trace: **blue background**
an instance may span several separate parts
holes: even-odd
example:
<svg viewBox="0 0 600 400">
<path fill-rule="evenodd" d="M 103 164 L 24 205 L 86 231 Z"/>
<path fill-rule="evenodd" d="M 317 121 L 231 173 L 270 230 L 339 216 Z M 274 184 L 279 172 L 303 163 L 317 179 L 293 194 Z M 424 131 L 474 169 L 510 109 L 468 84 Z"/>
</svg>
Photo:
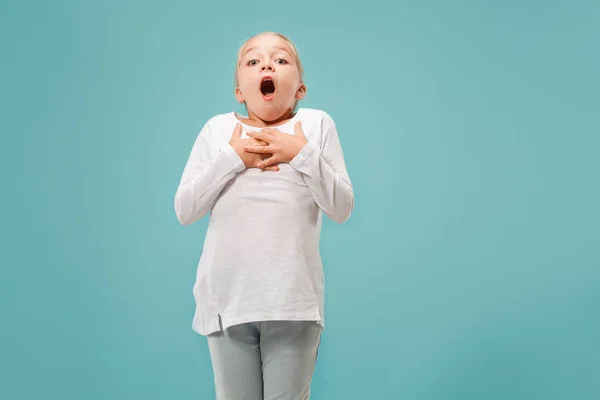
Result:
<svg viewBox="0 0 600 400">
<path fill-rule="evenodd" d="M 191 331 L 193 307 L 192 287 L 207 220 L 185 228 L 178 225 L 173 209 L 173 197 L 193 141 L 206 120 L 215 114 L 240 109 L 233 96 L 233 74 L 237 49 L 244 39 L 263 30 L 280 31 L 295 40 L 306 69 L 307 98 L 300 106 L 324 109 L 336 119 L 356 197 L 355 213 L 344 226 L 325 221 L 321 248 L 326 267 L 328 323 L 313 384 L 313 399 L 569 399 L 600 399 L 600 239 L 599 138 L 600 4 L 596 1 L 460 1 L 289 2 L 111 1 L 2 2 L 0 9 L 2 200 L 0 399 L 212 399 L 212 374 L 205 339 Z"/>
</svg>

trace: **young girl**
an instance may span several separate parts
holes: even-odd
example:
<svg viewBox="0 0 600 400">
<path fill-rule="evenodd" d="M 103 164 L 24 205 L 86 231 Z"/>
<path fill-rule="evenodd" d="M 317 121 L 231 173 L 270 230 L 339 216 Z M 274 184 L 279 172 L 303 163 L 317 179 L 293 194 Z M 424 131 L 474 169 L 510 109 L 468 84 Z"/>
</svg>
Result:
<svg viewBox="0 0 600 400">
<path fill-rule="evenodd" d="M 247 107 L 248 117 L 232 112 L 212 117 L 203 127 L 191 151 L 175 197 L 175 209 L 178 220 L 184 225 L 192 224 L 210 211 L 210 218 L 193 292 L 197 306 L 192 326 L 195 331 L 207 337 L 214 372 L 217 400 L 308 399 L 321 333 L 324 326 L 324 281 L 319 246 L 322 212 L 338 223 L 346 222 L 353 210 L 354 197 L 335 123 L 328 114 L 320 110 L 300 108 L 295 112 L 297 102 L 304 97 L 303 69 L 295 45 L 281 34 L 263 33 L 250 38 L 239 50 L 236 72 L 235 98 Z"/>
</svg>

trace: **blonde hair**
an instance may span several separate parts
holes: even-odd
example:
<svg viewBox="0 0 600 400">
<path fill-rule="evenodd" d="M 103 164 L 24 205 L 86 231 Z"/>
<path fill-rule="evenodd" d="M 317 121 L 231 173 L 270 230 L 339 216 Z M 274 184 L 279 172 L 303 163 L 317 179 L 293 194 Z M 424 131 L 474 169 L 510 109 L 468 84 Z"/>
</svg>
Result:
<svg viewBox="0 0 600 400">
<path fill-rule="evenodd" d="M 300 80 L 302 82 L 304 72 L 302 64 L 300 60 L 299 54 L 297 49 L 295 45 L 289 38 L 284 35 L 280 33 L 274 32 L 261 32 L 251 37 L 245 41 L 240 47 L 238 51 L 237 63 L 236 64 L 234 80 L 235 87 L 239 86 L 238 85 L 238 73 L 241 61 L 242 56 L 242 52 L 250 40 L 262 35 L 273 35 L 277 36 L 282 39 L 290 46 L 292 53 L 291 55 L 293 56 L 299 72 Z"/>
</svg>

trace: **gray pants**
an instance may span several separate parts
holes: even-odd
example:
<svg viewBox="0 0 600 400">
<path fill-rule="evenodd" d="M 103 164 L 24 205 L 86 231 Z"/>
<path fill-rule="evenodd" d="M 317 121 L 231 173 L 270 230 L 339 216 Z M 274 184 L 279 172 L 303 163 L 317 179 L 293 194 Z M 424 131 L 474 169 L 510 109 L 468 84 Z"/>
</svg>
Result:
<svg viewBox="0 0 600 400">
<path fill-rule="evenodd" d="M 207 337 L 213 368 L 217 400 L 309 400 L 310 388 L 321 337 L 321 327 L 314 321 L 268 321 L 236 325 Z"/>
</svg>

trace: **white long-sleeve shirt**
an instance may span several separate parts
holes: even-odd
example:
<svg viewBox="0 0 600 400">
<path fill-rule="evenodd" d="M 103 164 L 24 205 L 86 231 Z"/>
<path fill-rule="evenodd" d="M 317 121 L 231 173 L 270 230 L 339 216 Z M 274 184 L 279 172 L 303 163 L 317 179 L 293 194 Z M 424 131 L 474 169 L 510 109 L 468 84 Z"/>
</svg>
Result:
<svg viewBox="0 0 600 400">
<path fill-rule="evenodd" d="M 294 134 L 294 124 L 300 119 L 308 142 L 291 162 L 280 164 L 277 172 L 245 167 L 244 163 L 229 144 L 236 123 L 241 123 L 235 112 L 215 116 L 204 125 L 196 140 L 184 170 L 175 198 L 175 211 L 180 224 L 189 225 L 198 220 L 210 211 L 209 223 L 193 289 L 196 306 L 192 329 L 203 336 L 239 323 L 272 320 L 317 320 L 324 328 L 324 280 L 319 244 L 323 212 L 336 222 L 342 223 L 348 219 L 354 207 L 354 197 L 335 123 L 328 114 L 320 110 L 300 108 L 291 120 L 276 128 L 285 133 Z M 242 139 L 248 130 L 256 131 L 261 129 L 243 124 Z"/>
</svg>

